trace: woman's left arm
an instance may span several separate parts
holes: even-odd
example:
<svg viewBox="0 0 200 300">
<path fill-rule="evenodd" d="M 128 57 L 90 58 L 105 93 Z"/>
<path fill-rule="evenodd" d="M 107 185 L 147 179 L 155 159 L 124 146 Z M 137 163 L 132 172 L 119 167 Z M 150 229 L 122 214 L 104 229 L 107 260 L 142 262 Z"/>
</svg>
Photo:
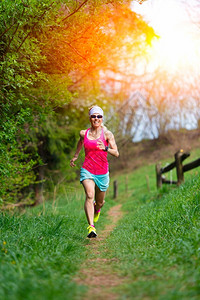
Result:
<svg viewBox="0 0 200 300">
<path fill-rule="evenodd" d="M 105 135 L 107 142 L 108 140 L 109 146 L 109 147 L 107 151 L 108 153 L 114 156 L 119 157 L 119 154 L 118 150 L 115 140 L 113 133 L 109 131 L 107 131 Z"/>
</svg>

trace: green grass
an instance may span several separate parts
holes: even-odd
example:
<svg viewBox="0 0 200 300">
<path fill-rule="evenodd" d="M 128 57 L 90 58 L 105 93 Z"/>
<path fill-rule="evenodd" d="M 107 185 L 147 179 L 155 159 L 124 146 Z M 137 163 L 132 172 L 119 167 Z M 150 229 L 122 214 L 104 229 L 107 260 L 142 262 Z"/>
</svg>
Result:
<svg viewBox="0 0 200 300">
<path fill-rule="evenodd" d="M 106 249 L 109 249 L 109 257 L 117 257 L 117 263 L 113 263 L 113 268 L 122 275 L 127 277 L 129 284 L 125 285 L 118 290 L 121 299 L 200 299 L 200 175 L 193 176 L 188 171 L 186 183 L 177 188 L 165 185 L 158 193 L 155 189 L 155 175 L 154 166 L 146 166 L 129 175 L 130 184 L 129 189 L 130 196 L 127 199 L 125 191 L 122 177 L 117 180 L 121 183 L 120 192 L 120 196 L 123 203 L 124 216 L 107 241 Z M 150 192 L 147 192 L 147 185 L 145 181 L 145 174 L 149 174 Z"/>
<path fill-rule="evenodd" d="M 76 299 L 86 291 L 85 287 L 76 285 L 72 278 L 79 269 L 81 264 L 87 257 L 86 247 L 87 223 L 83 208 L 84 198 L 82 187 L 75 191 L 68 191 L 65 197 L 59 195 L 54 202 L 47 202 L 45 206 L 41 205 L 33 209 L 27 209 L 22 212 L 2 212 L 0 219 L 0 296 L 0 300 L 37 299 L 68 299 Z M 101 228 L 105 222 L 106 213 L 102 215 L 102 221 L 96 228 Z M 111 204 L 106 204 L 104 211 L 108 210 Z"/>
<path fill-rule="evenodd" d="M 128 278 L 126 283 L 116 289 L 120 299 L 200 299 L 200 185 L 199 168 L 185 174 L 186 182 L 178 188 L 164 185 L 160 191 L 156 190 L 155 165 L 147 165 L 128 174 L 122 174 L 112 178 L 101 220 L 97 225 L 98 234 L 107 222 L 106 213 L 111 206 L 118 202 L 122 203 L 124 216 L 100 250 L 102 256 L 113 258 L 110 263 L 114 271 Z M 87 224 L 83 208 L 84 194 L 81 185 L 74 184 L 66 188 L 62 187 L 62 191 L 54 195 L 54 201 L 49 201 L 42 205 L 35 208 L 12 212 L 1 212 L 0 225 L 0 300 L 33 300 L 34 298 L 51 300 L 76 299 L 82 299 L 87 288 L 76 284 L 72 279 L 79 270 L 82 263 L 88 258 L 86 234 Z M 113 182 L 116 178 L 118 182 L 118 199 L 113 202 Z M 190 157 L 191 162 L 199 156 Z M 168 160 L 170 163 L 174 158 Z"/>
<path fill-rule="evenodd" d="M 70 276 L 75 273 L 79 265 L 84 258 L 84 230 L 85 224 L 82 211 L 80 208 L 80 200 L 76 198 L 74 202 L 65 203 L 56 209 L 47 203 L 45 207 L 39 207 L 27 210 L 25 214 L 16 213 L 12 214 L 8 213 L 2 213 L 0 221 L 1 242 L 1 266 L 0 279 L 1 283 L 0 294 L 0 299 L 35 299 L 63 299 L 67 293 L 71 298 L 79 293 L 74 283 L 70 282 Z"/>
</svg>

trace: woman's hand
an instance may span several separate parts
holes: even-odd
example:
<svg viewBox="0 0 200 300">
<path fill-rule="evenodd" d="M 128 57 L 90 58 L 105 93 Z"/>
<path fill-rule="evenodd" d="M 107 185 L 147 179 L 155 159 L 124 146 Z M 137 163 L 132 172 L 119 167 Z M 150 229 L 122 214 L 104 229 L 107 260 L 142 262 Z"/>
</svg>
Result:
<svg viewBox="0 0 200 300">
<path fill-rule="evenodd" d="M 102 140 L 98 140 L 97 142 L 98 146 L 98 148 L 104 151 L 105 151 L 105 146 Z"/>
<path fill-rule="evenodd" d="M 76 165 L 74 163 L 75 159 L 76 161 L 78 157 L 76 157 L 74 156 L 70 161 L 70 165 L 71 167 L 75 167 Z"/>
</svg>

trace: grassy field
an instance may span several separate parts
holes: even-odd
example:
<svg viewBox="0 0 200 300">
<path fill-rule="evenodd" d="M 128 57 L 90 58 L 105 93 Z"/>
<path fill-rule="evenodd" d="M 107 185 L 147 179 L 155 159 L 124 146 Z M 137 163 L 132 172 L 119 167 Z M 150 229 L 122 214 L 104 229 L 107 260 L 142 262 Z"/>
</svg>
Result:
<svg viewBox="0 0 200 300">
<path fill-rule="evenodd" d="M 63 299 L 67 293 L 72 299 L 78 292 L 74 283 L 70 283 L 70 277 L 77 269 L 79 265 L 84 258 L 84 237 L 83 226 L 84 222 L 83 213 L 80 206 L 79 196 L 74 201 L 68 201 L 67 203 L 60 201 L 57 209 L 48 203 L 44 206 L 33 209 L 29 209 L 22 213 L 1 213 L 0 225 L 1 235 L 1 266 L 0 279 L 1 283 L 0 290 L 0 299 Z"/>
<path fill-rule="evenodd" d="M 164 186 L 158 193 L 155 188 L 156 184 L 154 166 L 147 166 L 137 170 L 128 176 L 128 192 L 126 192 L 125 185 L 121 184 L 121 201 L 123 202 L 124 218 L 111 234 L 107 241 L 107 245 L 110 257 L 116 257 L 118 263 L 113 263 L 113 267 L 115 271 L 128 278 L 129 283 L 118 289 L 119 299 L 200 299 L 200 177 L 198 173 L 199 168 L 185 174 L 185 183 L 178 188 L 171 186 Z M 190 158 L 187 162 L 197 159 L 199 151 Z M 118 180 L 122 183 L 125 178 L 119 176 Z M 148 175 L 149 179 L 145 181 L 145 175 Z"/>
<path fill-rule="evenodd" d="M 136 170 L 129 174 L 122 174 L 112 178 L 104 211 L 101 216 L 101 220 L 97 225 L 97 230 L 101 230 L 106 225 L 106 212 L 113 205 L 120 202 L 125 215 L 106 241 L 106 257 L 115 258 L 112 262 L 112 268 L 126 278 L 128 283 L 116 288 L 120 299 L 200 299 L 200 210 L 200 179 L 197 170 L 186 173 L 186 182 L 180 187 L 165 186 L 157 193 L 155 178 L 155 165 L 149 165 Z M 80 185 L 73 184 L 69 187 L 65 187 L 65 193 L 59 194 L 54 200 L 33 209 L 27 209 L 23 211 L 7 212 L 1 212 L 0 225 L 1 260 L 0 267 L 0 299 L 4 300 L 33 299 L 82 299 L 87 287 L 76 285 L 72 279 L 88 255 L 85 245 L 89 242 L 85 239 L 87 224 L 83 209 L 84 195 Z M 113 197 L 112 184 L 114 179 L 118 179 L 119 189 L 118 199 L 114 201 Z M 195 155 L 189 159 L 195 160 Z"/>
<path fill-rule="evenodd" d="M 81 187 L 78 186 L 74 189 L 66 188 L 67 195 L 58 197 L 56 202 L 48 202 L 43 206 L 38 207 L 20 212 L 2 212 L 0 220 L 0 242 L 1 246 L 0 259 L 0 300 L 19 299 L 67 299 L 73 299 L 83 293 L 83 289 L 71 281 L 72 277 L 76 272 L 87 255 L 85 245 L 89 242 L 85 239 L 87 232 L 87 223 L 83 209 L 84 195 Z M 102 215 L 102 227 L 105 219 Z"/>
</svg>

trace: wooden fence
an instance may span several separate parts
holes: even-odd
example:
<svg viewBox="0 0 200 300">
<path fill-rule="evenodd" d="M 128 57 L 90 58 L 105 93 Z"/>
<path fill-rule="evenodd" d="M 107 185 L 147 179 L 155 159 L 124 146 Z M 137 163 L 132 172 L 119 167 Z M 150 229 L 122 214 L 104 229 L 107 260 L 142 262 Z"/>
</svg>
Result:
<svg viewBox="0 0 200 300">
<path fill-rule="evenodd" d="M 173 184 L 180 185 L 184 180 L 184 173 L 197 167 L 200 166 L 200 158 L 192 162 L 185 165 L 182 164 L 185 159 L 190 156 L 190 153 L 184 153 L 182 149 L 175 153 L 174 158 L 175 156 L 175 161 L 166 166 L 167 167 L 162 168 L 160 163 L 156 164 L 156 172 L 157 184 L 157 188 L 163 187 L 162 186 L 163 183 L 168 184 Z M 177 180 L 178 181 L 169 180 L 165 179 L 165 177 L 161 175 L 172 170 L 174 168 L 176 168 Z"/>
</svg>

